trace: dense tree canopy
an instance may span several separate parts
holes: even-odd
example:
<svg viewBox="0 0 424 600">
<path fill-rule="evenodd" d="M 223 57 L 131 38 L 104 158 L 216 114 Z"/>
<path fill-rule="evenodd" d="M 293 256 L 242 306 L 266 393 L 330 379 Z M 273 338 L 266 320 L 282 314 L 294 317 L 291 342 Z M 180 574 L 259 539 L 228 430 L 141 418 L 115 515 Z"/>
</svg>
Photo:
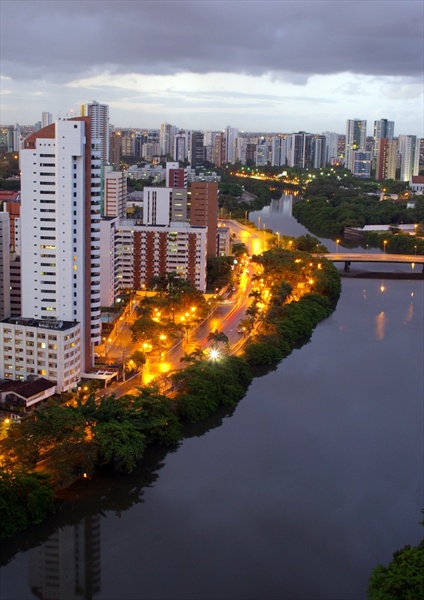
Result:
<svg viewBox="0 0 424 600">
<path fill-rule="evenodd" d="M 351 177 L 340 179 L 315 178 L 306 187 L 303 199 L 297 201 L 293 207 L 293 214 L 297 220 L 317 235 L 334 238 L 342 236 L 344 231 L 348 227 L 362 228 L 366 225 L 396 225 L 410 223 L 418 224 L 424 221 L 424 197 L 414 197 L 415 207 L 407 209 L 407 199 L 395 200 L 389 197 L 382 201 L 380 193 L 382 186 L 374 182 L 364 181 Z M 388 183 L 391 190 L 403 191 L 405 187 L 401 182 Z"/>
<path fill-rule="evenodd" d="M 393 559 L 387 567 L 380 565 L 376 566 L 373 571 L 369 582 L 368 591 L 368 600 L 415 600 L 424 598 L 424 538 L 417 547 L 412 547 L 408 545 L 393 554 Z"/>
</svg>

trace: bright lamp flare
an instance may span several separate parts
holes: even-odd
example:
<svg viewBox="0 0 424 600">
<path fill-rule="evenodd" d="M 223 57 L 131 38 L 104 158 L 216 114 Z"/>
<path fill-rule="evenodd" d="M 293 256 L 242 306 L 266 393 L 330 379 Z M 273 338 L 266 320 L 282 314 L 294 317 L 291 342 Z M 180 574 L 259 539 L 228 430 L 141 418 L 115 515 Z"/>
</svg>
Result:
<svg viewBox="0 0 424 600">
<path fill-rule="evenodd" d="M 219 356 L 219 354 L 218 350 L 214 349 L 211 349 L 210 352 L 210 357 L 212 360 L 216 360 Z"/>
</svg>

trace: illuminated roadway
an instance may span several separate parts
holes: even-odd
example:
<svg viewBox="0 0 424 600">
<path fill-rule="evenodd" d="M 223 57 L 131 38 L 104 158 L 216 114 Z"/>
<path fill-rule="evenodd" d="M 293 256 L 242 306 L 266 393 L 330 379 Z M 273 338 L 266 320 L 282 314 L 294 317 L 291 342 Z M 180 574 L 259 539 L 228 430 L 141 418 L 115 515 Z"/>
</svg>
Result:
<svg viewBox="0 0 424 600">
<path fill-rule="evenodd" d="M 251 276 L 254 272 L 254 265 L 243 268 L 237 288 L 228 299 L 223 299 L 209 317 L 192 329 L 179 341 L 171 348 L 167 350 L 160 357 L 158 351 L 154 351 L 146 355 L 147 360 L 142 373 L 135 374 L 119 384 L 113 383 L 105 390 L 98 391 L 97 395 L 101 396 L 107 393 L 112 393 L 117 397 L 135 390 L 138 385 L 148 385 L 152 380 L 161 375 L 165 377 L 167 373 L 185 367 L 187 363 L 181 361 L 181 358 L 199 348 L 205 350 L 213 343 L 207 339 L 210 332 L 216 331 L 223 332 L 228 338 L 231 353 L 237 353 L 245 341 L 247 337 L 237 332 L 240 321 L 245 318 L 247 308 L 251 302 L 249 295 L 252 287 Z M 136 312 L 133 308 L 132 314 L 125 313 L 114 340 L 107 348 L 106 356 L 110 360 L 122 361 L 124 357 L 128 358 L 135 350 L 139 349 L 140 343 L 132 343 L 130 325 L 136 318 Z"/>
</svg>

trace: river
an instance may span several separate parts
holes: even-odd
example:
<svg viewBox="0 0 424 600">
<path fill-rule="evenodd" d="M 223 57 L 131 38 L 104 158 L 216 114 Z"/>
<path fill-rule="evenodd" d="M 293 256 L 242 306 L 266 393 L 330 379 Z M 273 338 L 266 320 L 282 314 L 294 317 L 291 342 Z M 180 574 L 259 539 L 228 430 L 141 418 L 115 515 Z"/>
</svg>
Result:
<svg viewBox="0 0 424 600">
<path fill-rule="evenodd" d="M 309 343 L 293 353 L 274 370 L 255 380 L 235 410 L 221 413 L 189 430 L 188 435 L 172 452 L 151 451 L 145 464 L 129 477 L 104 475 L 77 484 L 68 494 L 61 511 L 44 524 L 2 544 L 1 600 L 25 600 L 31 598 L 121 600 L 226 600 L 363 600 L 372 568 L 378 563 L 388 563 L 396 549 L 418 542 L 422 535 L 420 510 L 424 507 L 423 457 L 424 389 L 423 372 L 424 290 L 422 281 L 342 278 L 342 295 L 335 312 L 317 327 Z M 291 216 L 289 197 L 249 216 L 281 234 L 297 236 L 306 232 Z M 323 239 L 329 250 L 334 250 L 334 243 Z"/>
</svg>

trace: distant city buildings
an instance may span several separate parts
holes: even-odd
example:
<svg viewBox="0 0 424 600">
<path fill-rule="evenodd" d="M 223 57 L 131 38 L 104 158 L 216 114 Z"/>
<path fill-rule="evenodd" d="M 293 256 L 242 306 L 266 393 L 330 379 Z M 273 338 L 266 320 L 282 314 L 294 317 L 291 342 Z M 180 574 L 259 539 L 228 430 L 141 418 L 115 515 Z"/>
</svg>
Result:
<svg viewBox="0 0 424 600">
<path fill-rule="evenodd" d="M 218 226 L 218 175 L 211 168 L 231 164 L 318 169 L 330 165 L 345 165 L 356 177 L 408 181 L 418 193 L 422 193 L 423 183 L 419 177 L 420 141 L 415 135 L 394 135 L 394 122 L 384 118 L 374 121 L 373 136 L 366 136 L 367 121 L 360 119 L 347 119 L 345 134 L 333 132 L 249 133 L 230 126 L 221 131 L 185 130 L 164 122 L 159 129 L 119 129 L 109 124 L 109 106 L 94 101 L 81 106 L 81 117 L 53 121 L 51 113 L 43 112 L 37 125 L 31 128 L 15 124 L 1 129 L 3 148 L 20 154 L 21 192 L 0 192 L 3 210 L 0 214 L 0 379 L 22 381 L 39 377 L 54 382 L 58 392 L 71 389 L 92 366 L 96 345 L 100 344 L 100 306 L 112 307 L 121 292 L 148 287 L 152 277 L 171 272 L 191 281 L 199 291 L 206 291 L 206 259 L 230 253 L 230 236 L 228 228 Z M 142 191 L 136 191 L 129 207 L 127 185 L 140 180 L 146 182 Z"/>
</svg>

